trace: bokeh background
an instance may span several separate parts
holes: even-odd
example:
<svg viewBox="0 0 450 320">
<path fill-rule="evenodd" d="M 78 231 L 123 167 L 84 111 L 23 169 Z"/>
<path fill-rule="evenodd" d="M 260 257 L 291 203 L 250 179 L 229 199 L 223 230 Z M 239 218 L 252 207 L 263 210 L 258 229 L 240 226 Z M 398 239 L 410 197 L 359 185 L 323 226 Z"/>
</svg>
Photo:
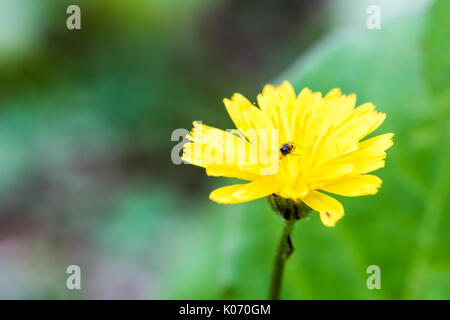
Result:
<svg viewBox="0 0 450 320">
<path fill-rule="evenodd" d="M 450 1 L 270 0 L 126 0 L 67 1 L 63 0 L 0 0 L 0 299 L 262 299 L 266 297 L 274 252 L 281 229 L 281 221 L 263 200 L 237 205 L 219 205 L 208 200 L 209 191 L 232 182 L 228 179 L 207 177 L 201 168 L 171 163 L 171 150 L 179 141 L 171 141 L 171 132 L 178 128 L 190 129 L 193 119 L 225 129 L 233 127 L 220 100 L 240 91 L 253 101 L 264 84 L 290 80 L 298 91 L 305 86 L 325 92 L 335 87 L 357 94 L 359 104 L 370 101 L 389 116 L 378 132 L 395 132 L 395 146 L 388 151 L 387 166 L 376 173 L 385 181 L 378 195 L 358 198 L 340 198 L 347 214 L 332 230 L 321 225 L 317 213 L 297 225 L 293 238 L 296 250 L 286 267 L 283 297 L 287 299 L 450 299 L 449 175 L 450 65 Z M 66 289 L 66 267 L 73 264 L 81 266 L 81 290 Z M 77 3 L 81 9 L 81 30 L 66 29 L 66 7 Z M 366 8 L 373 4 L 381 6 L 381 30 L 368 30 Z M 370 264 L 381 267 L 381 290 L 368 290 L 366 269 Z"/>
</svg>

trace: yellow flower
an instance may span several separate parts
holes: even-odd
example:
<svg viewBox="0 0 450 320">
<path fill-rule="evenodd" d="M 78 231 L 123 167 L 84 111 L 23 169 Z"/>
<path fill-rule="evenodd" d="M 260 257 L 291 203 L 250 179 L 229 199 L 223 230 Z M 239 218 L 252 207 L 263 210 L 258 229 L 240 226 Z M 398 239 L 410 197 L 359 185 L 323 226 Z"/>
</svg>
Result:
<svg viewBox="0 0 450 320">
<path fill-rule="evenodd" d="M 255 106 L 240 94 L 234 94 L 231 100 L 224 98 L 224 104 L 237 129 L 225 131 L 194 122 L 194 128 L 188 136 L 189 142 L 185 144 L 182 160 L 205 168 L 207 175 L 233 177 L 252 182 L 223 187 L 215 190 L 210 194 L 210 199 L 219 203 L 242 203 L 274 194 L 299 202 L 301 201 L 314 210 L 319 212 L 324 225 L 333 227 L 344 214 L 344 209 L 340 202 L 323 192 L 346 196 L 358 196 L 375 194 L 383 181 L 376 176 L 368 173 L 384 166 L 386 154 L 385 150 L 393 145 L 392 132 L 361 141 L 382 124 L 386 114 L 377 112 L 373 104 L 367 102 L 355 108 L 356 95 L 343 95 L 339 89 L 333 89 L 323 97 L 320 92 L 313 92 L 306 87 L 297 95 L 287 80 L 279 86 L 266 85 L 257 98 L 259 107 Z"/>
</svg>

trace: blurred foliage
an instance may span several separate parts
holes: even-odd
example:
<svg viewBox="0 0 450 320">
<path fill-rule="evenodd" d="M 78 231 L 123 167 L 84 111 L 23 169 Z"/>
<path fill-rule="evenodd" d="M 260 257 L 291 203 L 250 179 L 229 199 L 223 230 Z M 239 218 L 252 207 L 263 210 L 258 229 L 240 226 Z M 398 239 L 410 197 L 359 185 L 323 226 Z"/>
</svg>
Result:
<svg viewBox="0 0 450 320">
<path fill-rule="evenodd" d="M 277 82 L 288 78 L 298 90 L 305 86 L 325 92 L 334 87 L 357 94 L 359 103 L 370 101 L 389 116 L 378 132 L 395 132 L 395 146 L 388 152 L 387 167 L 378 171 L 384 183 L 379 195 L 343 200 L 347 216 L 332 230 L 322 226 L 316 214 L 298 224 L 293 238 L 296 251 L 287 266 L 283 298 L 292 299 L 450 298 L 450 275 L 448 197 L 449 168 L 448 121 L 450 98 L 449 90 L 448 3 L 440 0 L 429 12 L 384 23 L 380 31 L 369 31 L 364 27 L 333 32 L 312 46 L 333 25 L 331 14 L 324 9 L 324 1 L 213 1 L 209 0 L 147 1 L 100 0 L 96 1 L 0 0 L 0 298 L 116 298 L 257 299 L 266 297 L 273 255 L 281 228 L 281 219 L 271 212 L 265 200 L 225 207 L 208 201 L 209 190 L 232 182 L 228 179 L 210 179 L 197 167 L 172 165 L 170 133 L 177 128 L 190 128 L 193 119 L 226 129 L 233 126 L 220 100 L 238 90 L 253 100 L 262 85 L 278 75 Z M 65 288 L 66 266 L 79 264 L 82 271 L 82 291 L 70 291 Z M 65 27 L 67 5 L 78 4 L 82 10 L 82 31 L 68 31 Z M 366 267 L 374 263 L 381 267 L 382 291 L 366 289 Z M 299 54 L 298 62 L 288 67 Z"/>
</svg>

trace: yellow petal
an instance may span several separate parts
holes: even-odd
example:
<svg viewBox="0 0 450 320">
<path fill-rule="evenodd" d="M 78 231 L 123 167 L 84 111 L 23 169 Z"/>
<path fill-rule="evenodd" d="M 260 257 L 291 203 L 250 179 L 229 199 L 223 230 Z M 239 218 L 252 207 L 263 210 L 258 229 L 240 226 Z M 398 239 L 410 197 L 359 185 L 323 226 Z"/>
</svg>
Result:
<svg viewBox="0 0 450 320">
<path fill-rule="evenodd" d="M 385 163 L 384 160 L 386 156 L 385 150 L 389 148 L 393 145 L 393 140 L 392 142 L 393 134 L 391 133 L 380 135 L 359 143 L 358 145 L 358 149 L 340 158 L 340 162 L 347 163 L 352 163 L 356 166 L 352 174 L 362 174 L 370 172 L 383 167 Z"/>
<path fill-rule="evenodd" d="M 392 141 L 394 134 L 392 133 L 386 133 L 366 140 L 361 142 L 360 143 L 358 148 L 359 150 L 363 150 L 367 153 L 375 154 L 379 155 L 384 154 L 382 153 L 393 145 L 393 139 Z"/>
<path fill-rule="evenodd" d="M 245 202 L 257 199 L 262 198 L 276 192 L 276 184 L 272 181 L 268 179 L 263 179 L 255 181 L 245 184 L 240 184 L 228 186 L 216 189 L 210 195 L 210 199 L 216 202 L 224 204 L 239 203 Z"/>
<path fill-rule="evenodd" d="M 326 226 L 331 227 L 335 226 L 336 222 L 343 217 L 344 213 L 344 209 L 340 202 L 333 198 L 317 191 L 312 191 L 306 196 L 301 200 L 314 210 L 319 212 L 322 223 Z"/>
<path fill-rule="evenodd" d="M 227 111 L 230 117 L 237 128 L 244 131 L 251 129 L 253 127 L 249 124 L 248 120 L 245 116 L 245 112 L 252 110 L 252 112 L 257 114 L 261 112 L 258 108 L 250 103 L 245 97 L 238 93 L 235 93 L 231 99 L 232 100 L 226 99 L 223 100 Z"/>
<path fill-rule="evenodd" d="M 385 118 L 385 114 L 375 111 L 375 106 L 371 103 L 365 103 L 354 109 L 352 113 L 335 129 L 332 135 L 330 135 L 330 140 L 337 141 L 355 140 L 359 140 L 363 138 L 369 134 L 377 128 L 383 122 Z"/>
<path fill-rule="evenodd" d="M 255 174 L 248 170 L 244 170 L 235 165 L 229 165 L 225 164 L 223 165 L 213 165 L 207 166 L 206 171 L 207 175 L 212 176 L 219 176 L 236 178 L 244 180 L 251 181 L 259 178 L 258 174 Z M 258 170 L 258 166 L 255 170 Z"/>
<path fill-rule="evenodd" d="M 294 105 L 296 98 L 296 94 L 294 89 L 291 84 L 287 81 L 284 81 L 281 85 L 277 87 L 281 100 L 281 101 L 287 109 L 292 109 Z"/>
<path fill-rule="evenodd" d="M 317 180 L 324 180 L 335 179 L 347 174 L 351 173 L 354 169 L 355 165 L 354 164 L 342 163 L 336 163 L 328 162 L 321 166 L 320 166 L 316 169 L 317 173 L 314 174 L 314 179 Z"/>
<path fill-rule="evenodd" d="M 339 98 L 341 95 L 341 90 L 339 88 L 335 88 L 331 90 L 325 95 L 324 99 L 330 100 L 331 99 Z"/>
<path fill-rule="evenodd" d="M 381 179 L 374 175 L 355 175 L 353 176 L 349 176 L 336 180 L 321 188 L 323 190 L 332 193 L 344 196 L 356 196 L 369 195 L 377 193 L 378 189 L 381 185 L 382 181 Z"/>
<path fill-rule="evenodd" d="M 258 104 L 261 110 L 267 115 L 269 119 L 274 125 L 274 127 L 278 127 L 278 110 L 279 104 L 278 106 L 279 98 L 278 93 L 275 87 L 269 84 L 263 88 L 262 92 L 257 97 Z"/>
<path fill-rule="evenodd" d="M 286 120 L 287 116 L 286 108 L 282 107 L 284 111 L 281 112 L 280 105 L 281 103 L 279 91 L 278 89 L 271 85 L 266 85 L 263 90 L 257 97 L 258 104 L 261 110 L 265 115 L 274 128 L 279 130 L 280 141 L 286 141 L 285 129 L 282 122 Z M 282 119 L 282 113 L 284 114 Z"/>
<path fill-rule="evenodd" d="M 342 122 L 351 114 L 354 109 L 356 102 L 356 94 L 345 95 L 341 95 L 340 91 L 339 89 L 334 89 L 328 93 L 324 100 L 326 100 L 325 107 L 326 105 L 324 116 L 324 125 L 336 127 Z M 337 92 L 333 91 L 337 90 Z"/>
</svg>

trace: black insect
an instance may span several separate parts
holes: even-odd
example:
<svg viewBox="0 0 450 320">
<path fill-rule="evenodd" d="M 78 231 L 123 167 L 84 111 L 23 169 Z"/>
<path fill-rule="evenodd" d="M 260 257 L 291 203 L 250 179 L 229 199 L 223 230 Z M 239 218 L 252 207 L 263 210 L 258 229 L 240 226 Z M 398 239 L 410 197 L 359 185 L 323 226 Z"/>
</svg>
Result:
<svg viewBox="0 0 450 320">
<path fill-rule="evenodd" d="M 290 142 L 286 142 L 288 143 L 284 143 L 280 149 L 280 151 L 283 157 L 284 156 L 290 154 L 295 148 L 295 144 Z"/>
</svg>

